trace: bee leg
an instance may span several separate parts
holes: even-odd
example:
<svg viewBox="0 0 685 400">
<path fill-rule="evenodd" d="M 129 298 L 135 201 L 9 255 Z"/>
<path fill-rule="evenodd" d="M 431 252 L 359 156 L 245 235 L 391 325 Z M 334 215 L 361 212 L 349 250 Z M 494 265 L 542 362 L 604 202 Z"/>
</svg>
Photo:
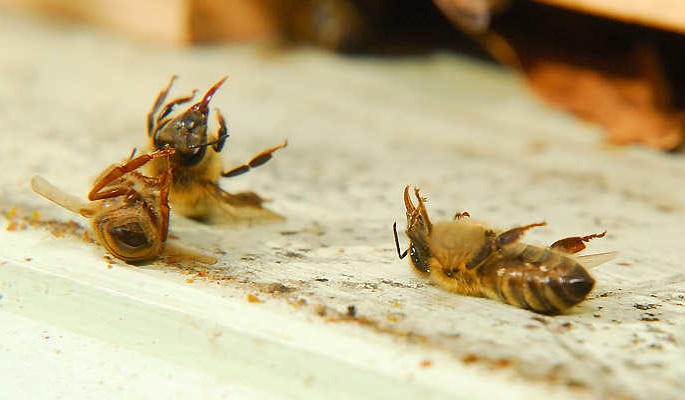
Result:
<svg viewBox="0 0 685 400">
<path fill-rule="evenodd" d="M 167 148 L 150 153 L 142 154 L 119 165 L 113 167 L 103 176 L 97 180 L 88 195 L 88 199 L 92 201 L 114 197 L 126 194 L 132 191 L 130 187 L 115 187 L 109 190 L 102 192 L 101 190 L 113 181 L 141 167 L 154 158 L 165 157 L 169 157 L 174 151 Z"/>
<path fill-rule="evenodd" d="M 396 222 L 394 222 L 393 225 L 393 230 L 395 243 L 397 252 L 399 259 L 401 259 L 405 258 L 408 253 L 408 249 L 407 249 L 403 252 L 401 252 L 399 242 L 396 226 Z"/>
<path fill-rule="evenodd" d="M 456 212 L 453 218 L 454 220 L 458 220 L 462 218 L 469 217 L 470 217 L 470 214 L 467 212 Z"/>
<path fill-rule="evenodd" d="M 417 209 L 424 223 L 426 229 L 429 234 L 432 230 L 432 224 L 428 215 L 427 211 L 425 207 L 425 203 L 428 199 L 420 196 L 419 189 L 415 187 L 414 192 L 418 202 L 418 206 Z"/>
<path fill-rule="evenodd" d="M 527 225 L 514 228 L 501 233 L 495 238 L 496 247 L 501 248 L 507 245 L 515 242 L 519 240 L 527 230 L 536 227 L 545 226 L 547 222 L 543 222 L 535 223 Z"/>
<path fill-rule="evenodd" d="M 154 117 L 157 112 L 164 102 L 167 96 L 174 81 L 177 77 L 176 75 L 172 75 L 169 82 L 165 88 L 159 93 L 152 108 L 147 116 L 147 125 L 148 135 L 151 136 L 153 131 L 154 121 Z"/>
<path fill-rule="evenodd" d="M 254 156 L 246 163 L 242 165 L 238 166 L 226 171 L 221 174 L 224 177 L 233 177 L 247 172 L 251 169 L 262 165 L 268 161 L 272 158 L 272 153 L 287 146 L 287 140 L 280 145 L 269 148 L 266 149 Z"/>
<path fill-rule="evenodd" d="M 161 218 L 161 222 L 159 228 L 159 236 L 163 242 L 166 241 L 168 233 L 170 209 L 168 201 L 171 181 L 172 173 L 172 167 L 169 160 L 169 156 L 165 157 L 166 163 L 166 169 L 162 175 L 158 178 L 159 190 L 159 206 Z"/>
<path fill-rule="evenodd" d="M 403 195 L 406 211 L 407 218 L 410 218 L 413 214 L 415 210 L 415 206 L 414 206 L 410 196 L 409 193 L 409 187 L 407 184 L 404 189 L 404 195 Z"/>
<path fill-rule="evenodd" d="M 536 227 L 546 225 L 546 222 L 539 222 L 510 229 L 497 235 L 494 231 L 488 229 L 485 233 L 485 239 L 483 245 L 474 256 L 470 259 L 466 265 L 466 269 L 470 270 L 480 266 L 492 253 L 498 251 L 504 247 L 519 240 L 527 230 Z"/>
<path fill-rule="evenodd" d="M 213 142 L 211 144 L 215 152 L 220 152 L 224 145 L 226 140 L 229 136 L 224 117 L 222 115 L 218 109 L 215 109 L 217 115 L 217 119 L 219 124 L 219 129 L 217 133 L 217 139 Z"/>
<path fill-rule="evenodd" d="M 191 93 L 191 94 L 186 96 L 177 98 L 167 103 L 162 110 L 158 115 L 154 124 L 156 126 L 173 111 L 174 107 L 180 104 L 186 103 L 193 99 L 198 91 L 195 88 Z"/>
<path fill-rule="evenodd" d="M 572 254 L 580 252 L 586 248 L 585 242 L 588 242 L 593 239 L 597 238 L 601 238 L 605 236 L 607 232 L 605 231 L 599 234 L 593 234 L 581 237 L 568 237 L 557 241 L 552 244 L 550 248 L 562 251 L 568 253 Z"/>
</svg>

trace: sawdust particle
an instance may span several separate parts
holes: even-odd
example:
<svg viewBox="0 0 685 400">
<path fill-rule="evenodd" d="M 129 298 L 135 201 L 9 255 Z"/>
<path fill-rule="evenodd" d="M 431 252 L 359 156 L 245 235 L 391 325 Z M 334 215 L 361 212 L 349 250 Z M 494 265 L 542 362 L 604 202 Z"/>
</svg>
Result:
<svg viewBox="0 0 685 400">
<path fill-rule="evenodd" d="M 263 301 L 258 297 L 254 294 L 251 293 L 246 296 L 248 302 L 253 303 L 262 303 Z"/>
</svg>

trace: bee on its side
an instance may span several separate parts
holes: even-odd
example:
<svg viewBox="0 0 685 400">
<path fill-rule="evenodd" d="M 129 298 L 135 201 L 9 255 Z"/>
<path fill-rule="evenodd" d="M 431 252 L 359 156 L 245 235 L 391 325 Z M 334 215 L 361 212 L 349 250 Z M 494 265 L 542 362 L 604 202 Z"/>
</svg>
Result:
<svg viewBox="0 0 685 400">
<path fill-rule="evenodd" d="M 174 150 L 165 149 L 141 155 L 134 158 L 134 153 L 125 163 L 112 165 L 102 172 L 95 182 L 88 195 L 88 204 L 60 190 L 39 176 L 34 176 L 31 181 L 33 191 L 62 207 L 90 219 L 93 231 L 98 242 L 115 257 L 127 262 L 139 262 L 155 259 L 163 253 L 189 258 L 204 264 L 213 264 L 217 260 L 213 257 L 207 256 L 167 243 L 170 211 L 168 201 L 169 185 L 172 178 L 172 169 L 168 161 Z M 155 159 L 165 160 L 166 167 L 160 177 L 145 176 L 137 171 L 140 167 Z"/>
<path fill-rule="evenodd" d="M 547 224 L 541 222 L 513 228 L 505 231 L 498 230 L 471 221 L 468 213 L 457 213 L 453 221 L 431 222 L 418 189 L 414 190 L 419 206 L 413 205 L 407 185 L 404 192 L 407 221 L 406 233 L 410 241 L 409 248 L 401 253 L 395 222 L 393 229 L 398 256 L 402 259 L 408 254 L 415 271 L 444 289 L 464 295 L 485 297 L 518 307 L 546 314 L 559 313 L 583 301 L 596 283 L 584 268 L 601 264 L 613 258 L 618 253 L 612 252 L 583 256 L 572 255 L 586 248 L 585 243 L 592 239 L 603 237 L 605 233 L 561 239 L 548 247 L 539 247 L 518 242 L 526 230 Z"/>
<path fill-rule="evenodd" d="M 269 161 L 273 153 L 287 145 L 287 140 L 280 145 L 263 150 L 246 163 L 223 172 L 220 154 L 229 135 L 223 116 L 216 110 L 219 126 L 216 137 L 210 139 L 207 135 L 209 104 L 215 93 L 227 78 L 222 78 L 211 87 L 200 100 L 178 115 L 171 116 L 174 107 L 191 101 L 196 93 L 196 89 L 188 96 L 178 98 L 164 104 L 167 96 L 176 77 L 172 76 L 167 86 L 159 94 L 147 118 L 147 127 L 151 150 L 157 150 L 169 147 L 175 151 L 169 159 L 174 169 L 169 198 L 175 212 L 190 218 L 210 222 L 233 222 L 240 221 L 281 220 L 281 216 L 263 207 L 264 199 L 255 193 L 250 191 L 231 194 L 221 189 L 218 185 L 219 178 L 240 175 Z M 148 171 L 153 176 L 160 176 L 164 173 L 165 167 L 163 160 L 153 160 L 148 165 Z"/>
</svg>

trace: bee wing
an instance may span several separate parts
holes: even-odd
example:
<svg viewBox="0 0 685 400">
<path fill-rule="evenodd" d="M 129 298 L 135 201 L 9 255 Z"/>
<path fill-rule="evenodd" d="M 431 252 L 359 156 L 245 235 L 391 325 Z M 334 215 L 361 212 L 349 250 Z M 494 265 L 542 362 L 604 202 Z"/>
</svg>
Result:
<svg viewBox="0 0 685 400">
<path fill-rule="evenodd" d="M 201 253 L 197 251 L 178 244 L 173 241 L 166 241 L 164 254 L 160 257 L 167 262 L 178 262 L 191 261 L 207 265 L 211 265 L 217 263 L 218 261 L 215 257 Z"/>
<path fill-rule="evenodd" d="M 35 192 L 49 200 L 66 209 L 75 213 L 80 214 L 83 210 L 87 208 L 87 204 L 78 198 L 63 191 L 56 187 L 40 176 L 32 176 L 31 182 L 31 186 L 34 191 Z"/>
<path fill-rule="evenodd" d="M 225 191 L 215 185 L 207 186 L 210 196 L 216 207 L 211 208 L 215 210 L 210 218 L 212 222 L 219 223 L 254 222 L 271 222 L 284 220 L 284 217 L 262 206 L 262 204 L 265 200 L 255 193 L 249 191 L 232 194 Z"/>
<path fill-rule="evenodd" d="M 584 267 L 589 268 L 593 268 L 605 263 L 616 257 L 619 253 L 615 251 L 611 251 L 613 252 L 609 252 L 587 255 L 579 256 L 575 256 L 575 259 L 579 261 Z"/>
</svg>

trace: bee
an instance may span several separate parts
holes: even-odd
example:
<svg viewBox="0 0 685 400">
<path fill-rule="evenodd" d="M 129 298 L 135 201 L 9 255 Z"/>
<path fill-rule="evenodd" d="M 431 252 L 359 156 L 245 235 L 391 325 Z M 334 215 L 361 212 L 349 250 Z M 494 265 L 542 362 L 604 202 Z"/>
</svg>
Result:
<svg viewBox="0 0 685 400">
<path fill-rule="evenodd" d="M 274 152 L 287 146 L 287 140 L 277 146 L 266 149 L 255 155 L 246 163 L 224 171 L 219 154 L 229 136 L 225 121 L 221 113 L 216 110 L 219 127 L 215 137 L 210 139 L 207 134 L 208 124 L 209 104 L 215 93 L 228 77 L 222 78 L 211 87 L 199 101 L 180 114 L 174 116 L 170 115 L 175 106 L 189 102 L 195 97 L 196 89 L 189 95 L 164 103 L 176 77 L 172 76 L 168 84 L 159 94 L 147 118 L 147 129 L 152 151 L 170 147 L 175 151 L 169 158 L 174 170 L 169 198 L 175 212 L 193 219 L 209 222 L 226 222 L 272 220 L 282 220 L 281 216 L 263 207 L 262 204 L 265 200 L 255 193 L 250 191 L 231 194 L 221 189 L 218 185 L 219 177 L 235 177 L 263 164 L 271 159 Z M 160 159 L 153 159 L 148 165 L 148 172 L 153 176 L 161 176 L 165 170 L 165 162 Z"/>
<path fill-rule="evenodd" d="M 40 176 L 34 176 L 31 181 L 32 189 L 40 195 L 66 209 L 90 219 L 96 239 L 113 256 L 126 262 L 140 262 L 155 259 L 166 251 L 169 255 L 186 256 L 205 264 L 212 264 L 216 262 L 215 258 L 199 254 L 176 245 L 167 244 L 170 210 L 168 202 L 168 196 L 172 173 L 172 167 L 168 161 L 174 150 L 168 148 L 150 153 L 140 155 L 134 158 L 135 150 L 126 162 L 112 165 L 105 169 L 96 180 L 88 195 L 88 204 L 79 199 L 58 189 Z M 136 170 L 154 159 L 166 160 L 166 168 L 160 177 L 151 177 L 143 175 Z"/>
<path fill-rule="evenodd" d="M 601 264 L 613 258 L 618 253 L 612 252 L 583 256 L 572 256 L 586 247 L 584 242 L 603 237 L 606 233 L 561 239 L 548 247 L 540 247 L 518 242 L 528 229 L 546 225 L 544 221 L 501 231 L 471 221 L 468 212 L 456 214 L 454 220 L 434 223 L 430 221 L 424 203 L 427 199 L 420 197 L 418 188 L 413 190 L 419 205 L 413 205 L 407 185 L 404 192 L 407 221 L 406 233 L 410 241 L 409 248 L 401 253 L 395 222 L 393 229 L 398 258 L 403 259 L 408 254 L 415 271 L 444 289 L 464 295 L 485 297 L 518 307 L 545 314 L 559 313 L 583 301 L 592 289 L 595 281 L 584 268 Z"/>
</svg>

